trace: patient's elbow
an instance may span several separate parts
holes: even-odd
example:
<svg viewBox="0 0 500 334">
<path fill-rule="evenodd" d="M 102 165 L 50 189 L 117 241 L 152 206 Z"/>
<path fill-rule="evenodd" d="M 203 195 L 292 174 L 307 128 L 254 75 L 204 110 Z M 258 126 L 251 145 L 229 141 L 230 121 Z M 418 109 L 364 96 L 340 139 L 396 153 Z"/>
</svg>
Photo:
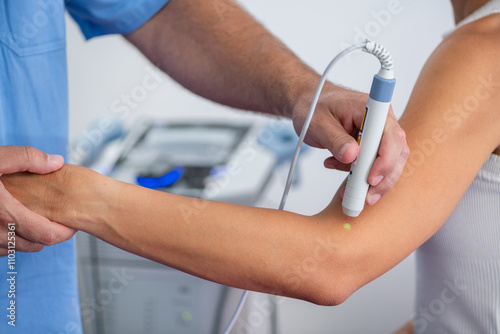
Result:
<svg viewBox="0 0 500 334">
<path fill-rule="evenodd" d="M 348 286 L 340 286 L 331 282 L 329 286 L 328 284 L 324 285 L 318 284 L 317 288 L 313 292 L 310 297 L 312 297 L 310 301 L 315 304 L 323 306 L 337 306 L 341 304 L 347 300 L 351 296 L 354 291 Z"/>
<path fill-rule="evenodd" d="M 356 290 L 355 286 L 346 279 L 343 278 L 344 275 L 338 273 L 333 274 L 331 270 L 326 269 L 324 270 L 318 269 L 318 270 L 307 275 L 300 276 L 289 273 L 284 277 L 286 288 L 289 292 L 289 296 L 305 300 L 314 304 L 324 306 L 336 306 L 341 304 L 349 298 Z"/>
</svg>

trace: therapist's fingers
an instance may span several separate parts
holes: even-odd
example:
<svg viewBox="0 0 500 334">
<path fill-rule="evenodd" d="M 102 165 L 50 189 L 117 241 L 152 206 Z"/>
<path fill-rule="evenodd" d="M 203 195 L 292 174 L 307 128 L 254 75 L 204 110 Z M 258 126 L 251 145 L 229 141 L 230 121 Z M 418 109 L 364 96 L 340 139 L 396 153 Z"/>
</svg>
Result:
<svg viewBox="0 0 500 334">
<path fill-rule="evenodd" d="M 329 169 L 334 169 L 342 171 L 349 171 L 350 169 L 351 164 L 346 164 L 339 161 L 334 157 L 330 157 L 324 160 L 324 166 Z"/>
<path fill-rule="evenodd" d="M 390 173 L 388 177 L 382 179 L 382 181 L 376 186 L 370 186 L 367 196 L 366 201 L 367 204 L 372 205 L 376 203 L 381 197 L 391 189 L 392 189 L 402 173 L 405 165 L 408 158 L 406 153 L 400 156 L 400 160 L 395 169 Z M 409 148 L 407 151 L 409 156 Z"/>
<path fill-rule="evenodd" d="M 10 236 L 14 235 L 15 249 L 28 252 L 41 250 L 40 246 L 47 246 L 62 242 L 71 238 L 76 231 L 60 224 L 53 222 L 46 218 L 26 208 L 8 192 L 2 186 L 0 189 L 0 235 L 5 234 Z M 8 248 L 10 239 L 6 238 L 0 241 L 0 248 Z M 19 243 L 16 242 L 19 238 Z"/>
<path fill-rule="evenodd" d="M 33 212 L 23 207 L 21 207 L 15 216 L 18 234 L 29 241 L 37 243 L 42 245 L 47 246 L 63 242 L 71 238 L 76 232 L 75 230 L 60 224 L 53 222 L 48 219 Z"/>
<path fill-rule="evenodd" d="M 330 151 L 335 159 L 339 162 L 338 166 L 352 163 L 356 158 L 359 152 L 359 147 L 356 141 L 355 136 L 362 121 L 364 108 L 360 107 L 366 104 L 366 94 L 352 91 L 347 91 L 342 95 L 345 99 L 348 95 L 350 98 L 340 106 L 335 105 L 337 94 L 330 95 L 326 94 L 324 98 L 318 106 L 316 113 L 312 120 L 310 132 L 314 141 L 320 144 L 319 147 L 323 147 Z M 336 106 L 343 111 L 339 111 L 333 107 Z"/>
<path fill-rule="evenodd" d="M 0 146 L 0 174 L 8 174 L 26 171 L 39 174 L 45 174 L 53 172 L 61 168 L 64 164 L 64 160 L 62 156 L 58 155 L 51 155 L 29 146 Z"/>
<path fill-rule="evenodd" d="M 362 122 L 367 99 L 369 95 L 362 93 L 346 89 L 332 85 L 328 85 L 321 94 L 308 130 L 305 139 L 305 143 L 313 147 L 324 148 L 330 151 L 333 156 L 340 162 L 344 164 L 348 164 L 355 160 L 358 154 L 359 150 L 355 137 Z M 296 132 L 300 133 L 303 125 L 306 119 L 313 96 L 311 92 L 302 95 L 295 107 L 292 116 L 293 121 Z"/>
<path fill-rule="evenodd" d="M 391 189 L 399 178 L 403 170 L 409 155 L 409 148 L 406 141 L 406 136 L 404 130 L 400 127 L 394 115 L 390 109 L 377 157 L 370 171 L 368 178 L 368 182 L 371 186 L 367 200 L 367 204 L 374 204 L 377 200 Z"/>
<path fill-rule="evenodd" d="M 11 240 L 12 236 L 9 236 L 8 233 L 2 233 L 1 238 L 6 241 L 5 246 L 0 242 L 0 256 L 6 256 L 10 253 L 13 253 L 12 250 L 23 252 L 37 252 L 41 251 L 44 247 L 43 245 L 29 241 L 17 235 Z M 9 249 L 11 250 L 9 253 Z"/>
</svg>

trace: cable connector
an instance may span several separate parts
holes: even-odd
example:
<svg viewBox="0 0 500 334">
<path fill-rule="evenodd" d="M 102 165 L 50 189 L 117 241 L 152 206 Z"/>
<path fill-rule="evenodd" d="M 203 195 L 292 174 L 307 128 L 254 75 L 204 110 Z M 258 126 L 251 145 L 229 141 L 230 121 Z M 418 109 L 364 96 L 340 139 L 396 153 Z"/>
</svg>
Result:
<svg viewBox="0 0 500 334">
<path fill-rule="evenodd" d="M 393 68 L 393 62 L 392 57 L 385 47 L 375 42 L 370 41 L 366 39 L 366 43 L 363 49 L 363 51 L 371 54 L 377 57 L 379 60 L 381 64 L 382 69 L 387 70 L 392 70 Z"/>
</svg>

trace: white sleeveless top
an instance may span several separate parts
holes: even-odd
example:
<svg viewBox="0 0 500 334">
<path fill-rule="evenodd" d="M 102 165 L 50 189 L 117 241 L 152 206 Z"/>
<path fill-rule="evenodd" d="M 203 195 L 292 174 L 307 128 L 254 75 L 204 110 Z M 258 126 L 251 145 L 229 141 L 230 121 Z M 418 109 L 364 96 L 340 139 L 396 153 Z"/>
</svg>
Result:
<svg viewBox="0 0 500 334">
<path fill-rule="evenodd" d="M 446 222 L 439 231 L 416 251 L 417 269 L 416 303 L 414 317 L 414 332 L 418 334 L 422 333 L 437 334 L 500 334 L 500 156 L 492 154 L 488 159 Z M 494 0 L 486 4 L 457 25 L 458 27 L 491 14 L 500 12 L 500 0 Z"/>
</svg>

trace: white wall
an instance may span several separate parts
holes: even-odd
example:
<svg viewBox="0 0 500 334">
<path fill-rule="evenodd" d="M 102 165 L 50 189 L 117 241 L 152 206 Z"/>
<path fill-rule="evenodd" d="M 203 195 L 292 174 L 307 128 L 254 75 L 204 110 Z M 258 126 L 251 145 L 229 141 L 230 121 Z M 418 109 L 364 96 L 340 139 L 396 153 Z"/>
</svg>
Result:
<svg viewBox="0 0 500 334">
<path fill-rule="evenodd" d="M 303 59 L 317 70 L 321 72 L 335 54 L 340 51 L 341 43 L 352 44 L 359 31 L 367 31 L 370 37 L 386 46 L 392 53 L 395 63 L 398 82 L 393 101 L 394 110 L 398 116 L 402 113 L 418 73 L 426 58 L 441 39 L 441 34 L 452 27 L 451 8 L 447 0 L 358 0 L 354 1 L 298 0 L 240 0 L 242 4 Z M 412 314 L 414 275 L 414 261 L 412 256 L 388 273 L 360 290 L 341 306 L 332 308 L 321 307 L 295 300 L 288 300 L 281 305 L 279 317 L 282 333 L 292 334 L 297 333 L 388 333 L 407 320 Z M 88 43 L 84 42 L 78 29 L 72 21 L 68 19 L 68 45 L 70 112 L 70 133 L 71 139 L 99 114 L 108 111 L 115 100 L 128 93 L 149 73 L 145 69 L 150 66 L 146 60 L 120 37 L 115 36 L 98 38 Z M 229 117 L 256 117 L 246 113 L 236 112 L 196 97 L 165 76 L 160 87 L 149 93 L 148 97 L 137 106 L 128 121 L 133 120 L 136 114 L 146 114 L 163 118 L 224 116 Z M 327 204 L 345 175 L 339 172 L 326 170 L 321 166 L 327 152 L 313 150 L 301 162 L 303 183 L 290 194 L 287 206 L 289 210 L 305 214 L 315 214 Z M 341 62 L 331 75 L 332 80 L 347 86 L 365 91 L 369 89 L 372 75 L 378 70 L 377 62 L 364 55 L 356 54 L 348 61 Z M 263 205 L 276 206 L 281 195 L 285 174 L 282 170 L 273 180 L 263 200 Z M 377 14 L 395 5 L 398 13 L 377 22 Z"/>
</svg>

